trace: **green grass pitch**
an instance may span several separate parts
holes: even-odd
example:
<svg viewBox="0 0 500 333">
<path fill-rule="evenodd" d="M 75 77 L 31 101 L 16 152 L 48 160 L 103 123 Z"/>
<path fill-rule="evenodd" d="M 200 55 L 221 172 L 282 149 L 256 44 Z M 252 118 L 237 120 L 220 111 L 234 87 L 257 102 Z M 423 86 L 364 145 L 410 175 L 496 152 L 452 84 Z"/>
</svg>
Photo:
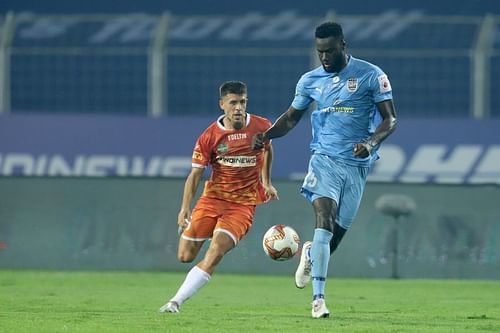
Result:
<svg viewBox="0 0 500 333">
<path fill-rule="evenodd" d="M 180 314 L 158 314 L 158 309 L 175 291 L 184 278 L 184 273 L 69 272 L 23 271 L 0 270 L 0 332 L 34 332 L 38 333 L 77 332 L 105 333 L 110 332 L 194 332 L 198 333 L 213 332 L 371 332 L 454 332 L 500 332 L 500 281 L 442 280 L 387 280 L 330 278 L 327 283 L 327 302 L 332 316 L 327 319 L 310 319 L 310 286 L 301 291 L 294 287 L 293 277 L 216 274 L 209 283 L 192 299 L 183 305 Z"/>
</svg>

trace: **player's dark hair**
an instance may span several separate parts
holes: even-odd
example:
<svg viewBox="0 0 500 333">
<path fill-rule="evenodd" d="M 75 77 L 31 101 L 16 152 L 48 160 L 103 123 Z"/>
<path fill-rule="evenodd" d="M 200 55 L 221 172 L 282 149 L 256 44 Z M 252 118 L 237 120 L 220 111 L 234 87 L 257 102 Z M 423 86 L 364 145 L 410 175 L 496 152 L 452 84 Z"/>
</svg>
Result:
<svg viewBox="0 0 500 333">
<path fill-rule="evenodd" d="M 246 84 L 240 81 L 236 81 L 232 80 L 234 81 L 227 81 L 222 84 L 219 89 L 219 94 L 221 98 L 229 94 L 246 95 L 247 93 L 247 88 Z"/>
<path fill-rule="evenodd" d="M 324 38 L 333 37 L 337 39 L 344 39 L 343 32 L 341 25 L 337 23 L 333 22 L 325 22 L 318 26 L 317 27 L 315 31 L 315 37 L 318 38 Z"/>
</svg>

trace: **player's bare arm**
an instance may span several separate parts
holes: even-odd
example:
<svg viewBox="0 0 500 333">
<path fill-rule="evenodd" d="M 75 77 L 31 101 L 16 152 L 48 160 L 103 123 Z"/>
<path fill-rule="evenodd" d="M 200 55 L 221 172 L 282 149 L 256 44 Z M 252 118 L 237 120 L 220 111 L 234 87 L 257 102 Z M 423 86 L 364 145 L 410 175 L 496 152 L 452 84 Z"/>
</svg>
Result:
<svg viewBox="0 0 500 333">
<path fill-rule="evenodd" d="M 264 152 L 264 161 L 262 169 L 261 175 L 263 186 L 267 195 L 270 200 L 279 199 L 278 194 L 276 188 L 272 184 L 271 180 L 271 176 L 273 156 L 273 149 L 270 143 L 266 148 Z"/>
<path fill-rule="evenodd" d="M 262 149 L 264 141 L 284 136 L 293 128 L 295 127 L 300 120 L 307 109 L 302 110 L 298 110 L 292 107 L 291 107 L 278 118 L 271 128 L 270 128 L 264 133 L 257 134 L 254 138 L 254 141 L 253 145 L 254 149 Z"/>
<path fill-rule="evenodd" d="M 197 168 L 193 167 L 185 182 L 182 202 L 180 210 L 178 216 L 178 224 L 180 228 L 184 229 L 186 226 L 186 220 L 190 220 L 191 214 L 191 205 L 192 201 L 195 196 L 202 176 L 205 169 L 203 168 Z"/>
<path fill-rule="evenodd" d="M 376 104 L 379 111 L 383 119 L 381 123 L 377 128 L 374 133 L 366 142 L 355 144 L 353 149 L 355 157 L 365 158 L 369 156 L 373 148 L 378 145 L 390 135 L 396 128 L 396 114 L 394 105 L 392 99 L 380 102 Z"/>
</svg>

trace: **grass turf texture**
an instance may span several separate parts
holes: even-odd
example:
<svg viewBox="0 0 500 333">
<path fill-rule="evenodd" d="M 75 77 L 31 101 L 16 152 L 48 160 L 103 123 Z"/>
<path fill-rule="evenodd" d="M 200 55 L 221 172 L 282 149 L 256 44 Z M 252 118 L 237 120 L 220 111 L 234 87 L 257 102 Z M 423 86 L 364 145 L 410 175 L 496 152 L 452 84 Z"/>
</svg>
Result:
<svg viewBox="0 0 500 333">
<path fill-rule="evenodd" d="M 500 281 L 442 280 L 383 280 L 330 278 L 327 283 L 327 302 L 332 316 L 327 319 L 310 319 L 310 286 L 303 290 L 295 289 L 293 277 L 216 274 L 209 283 L 192 299 L 183 305 L 180 314 L 158 314 L 158 309 L 175 291 L 184 278 L 184 273 L 66 272 L 9 271 L 0 271 L 0 332 L 93 332 L 197 332 L 385 332 L 500 332 Z"/>
</svg>

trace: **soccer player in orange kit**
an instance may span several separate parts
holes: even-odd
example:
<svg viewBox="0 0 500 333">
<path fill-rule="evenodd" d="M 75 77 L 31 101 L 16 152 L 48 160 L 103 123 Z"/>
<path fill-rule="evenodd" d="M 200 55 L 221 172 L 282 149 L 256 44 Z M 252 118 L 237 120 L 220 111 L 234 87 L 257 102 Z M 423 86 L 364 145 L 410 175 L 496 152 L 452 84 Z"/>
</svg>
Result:
<svg viewBox="0 0 500 333">
<path fill-rule="evenodd" d="M 279 197 L 271 182 L 271 169 L 273 153 L 270 141 L 265 142 L 262 149 L 253 150 L 252 139 L 256 134 L 264 132 L 271 127 L 271 122 L 264 118 L 247 113 L 247 86 L 241 81 L 226 81 L 219 88 L 220 97 L 219 104 L 224 113 L 201 134 L 196 143 L 192 157 L 192 169 L 186 180 L 181 207 L 178 217 L 178 224 L 182 232 L 178 249 L 178 259 L 182 262 L 188 263 L 194 260 L 207 239 L 211 239 L 209 247 L 203 259 L 189 271 L 184 281 L 174 296 L 158 310 L 161 312 L 178 313 L 181 305 L 208 282 L 216 267 L 226 253 L 235 247 L 251 228 L 255 211 L 257 205 Z M 205 184 L 203 193 L 191 211 L 191 204 L 204 171 L 209 164 L 213 167 L 210 179 Z"/>
</svg>

